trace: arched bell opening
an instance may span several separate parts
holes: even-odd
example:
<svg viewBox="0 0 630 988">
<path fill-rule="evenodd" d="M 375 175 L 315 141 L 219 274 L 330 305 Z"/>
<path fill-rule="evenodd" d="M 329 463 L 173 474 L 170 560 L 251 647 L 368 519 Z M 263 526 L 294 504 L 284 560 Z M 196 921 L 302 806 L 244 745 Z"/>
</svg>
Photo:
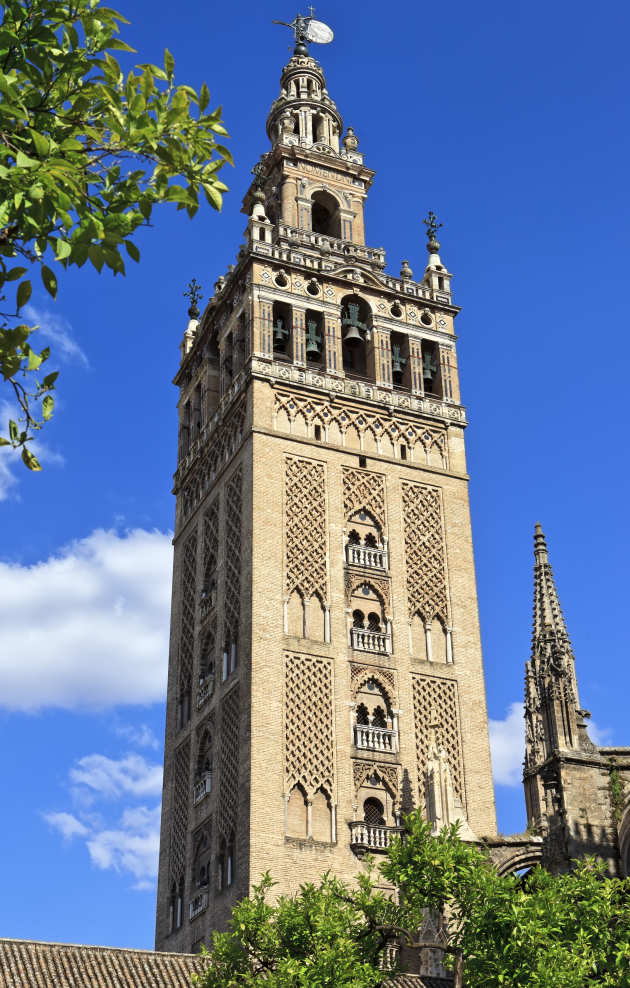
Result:
<svg viewBox="0 0 630 988">
<path fill-rule="evenodd" d="M 324 344 L 324 322 L 323 313 L 311 309 L 307 309 L 305 315 L 306 347 L 306 358 L 308 363 L 319 365 L 322 361 Z"/>
<path fill-rule="evenodd" d="M 274 357 L 286 358 L 290 358 L 291 354 L 291 340 L 292 310 L 290 305 L 280 301 L 273 302 L 273 347 Z"/>
<path fill-rule="evenodd" d="M 339 239 L 341 238 L 341 223 L 339 213 L 339 205 L 336 199 L 328 192 L 322 190 L 314 193 L 311 200 L 311 227 L 313 232 Z"/>
<path fill-rule="evenodd" d="M 371 338 L 372 324 L 372 314 L 369 304 L 358 295 L 350 295 L 343 298 L 341 304 L 342 330 L 342 353 L 344 370 L 347 374 L 365 377 L 367 373 L 367 341 Z"/>
<path fill-rule="evenodd" d="M 392 332 L 390 341 L 391 351 L 392 379 L 394 386 L 408 388 L 410 384 L 409 355 L 409 341 L 407 335 L 400 333 Z"/>
<path fill-rule="evenodd" d="M 439 357 L 439 346 L 432 341 L 422 340 L 422 366 L 423 388 L 425 393 L 441 397 L 442 391 Z"/>
</svg>

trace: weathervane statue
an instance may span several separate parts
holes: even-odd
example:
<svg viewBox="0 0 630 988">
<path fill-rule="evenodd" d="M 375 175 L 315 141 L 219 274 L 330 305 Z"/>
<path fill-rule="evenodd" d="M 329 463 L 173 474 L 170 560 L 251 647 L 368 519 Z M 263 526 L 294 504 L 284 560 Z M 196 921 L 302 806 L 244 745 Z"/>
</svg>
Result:
<svg viewBox="0 0 630 988">
<path fill-rule="evenodd" d="M 299 12 L 291 23 L 274 20 L 273 23 L 288 27 L 293 30 L 296 44 L 294 54 L 308 54 L 307 43 L 327 44 L 333 40 L 334 35 L 332 30 L 324 23 L 314 19 L 314 8 L 309 6 L 310 15 L 304 16 Z"/>
</svg>

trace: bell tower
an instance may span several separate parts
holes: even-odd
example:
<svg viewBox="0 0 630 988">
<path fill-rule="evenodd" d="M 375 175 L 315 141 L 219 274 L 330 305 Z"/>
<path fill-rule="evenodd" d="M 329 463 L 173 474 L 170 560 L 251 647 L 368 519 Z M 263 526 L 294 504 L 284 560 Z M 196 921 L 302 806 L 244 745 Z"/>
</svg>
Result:
<svg viewBox="0 0 630 988">
<path fill-rule="evenodd" d="M 387 273 L 384 249 L 366 245 L 364 211 L 374 173 L 365 166 L 353 128 L 345 128 L 319 64 L 308 52 L 310 18 L 295 19 L 296 50 L 285 68 L 266 124 L 271 150 L 263 154 L 242 204 L 247 221 L 243 245 L 200 316 L 193 298 L 175 383 L 179 389 L 179 458 L 175 476 L 176 530 L 156 942 L 159 949 L 191 951 L 228 923 L 231 906 L 269 869 L 283 893 L 330 870 L 351 880 L 366 852 L 381 854 L 400 827 L 404 812 L 419 805 L 436 827 L 458 818 L 471 837 L 496 833 L 470 522 L 464 442 L 466 414 L 460 398 L 450 274 L 440 259 L 436 217 L 429 214 L 426 267 L 418 281 L 405 260 L 398 275 Z"/>
</svg>

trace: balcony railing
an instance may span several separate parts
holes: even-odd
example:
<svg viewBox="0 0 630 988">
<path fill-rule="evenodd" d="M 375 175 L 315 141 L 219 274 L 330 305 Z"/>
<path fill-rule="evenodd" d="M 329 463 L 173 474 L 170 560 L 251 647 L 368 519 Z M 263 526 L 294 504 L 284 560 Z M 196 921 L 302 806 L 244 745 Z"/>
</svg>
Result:
<svg viewBox="0 0 630 988">
<path fill-rule="evenodd" d="M 351 838 L 350 836 L 350 845 L 355 848 L 360 848 L 375 852 L 384 851 L 390 846 L 394 838 L 399 837 L 402 832 L 401 828 L 386 826 L 375 826 L 359 821 L 350 823 Z"/>
<path fill-rule="evenodd" d="M 346 544 L 346 560 L 349 565 L 353 565 L 375 569 L 384 570 L 388 570 L 388 552 L 387 547 L 379 548 L 368 547 L 349 543 Z"/>
<path fill-rule="evenodd" d="M 194 784 L 193 791 L 193 804 L 196 805 L 210 793 L 212 789 L 212 772 L 207 772 Z"/>
<path fill-rule="evenodd" d="M 391 635 L 388 633 L 353 627 L 351 629 L 351 647 L 356 650 L 373 653 L 382 654 L 391 654 Z"/>
<path fill-rule="evenodd" d="M 356 724 L 354 727 L 354 742 L 357 748 L 373 751 L 395 753 L 397 750 L 397 732 L 393 730 L 367 725 L 362 725 Z"/>
<path fill-rule="evenodd" d="M 202 682 L 200 682 L 197 697 L 197 709 L 201 708 L 210 698 L 214 691 L 215 681 L 214 676 L 209 676 Z"/>
<path fill-rule="evenodd" d="M 206 891 L 195 896 L 190 903 L 189 908 L 189 913 L 190 921 L 194 919 L 206 910 L 208 906 L 209 897 Z"/>
</svg>

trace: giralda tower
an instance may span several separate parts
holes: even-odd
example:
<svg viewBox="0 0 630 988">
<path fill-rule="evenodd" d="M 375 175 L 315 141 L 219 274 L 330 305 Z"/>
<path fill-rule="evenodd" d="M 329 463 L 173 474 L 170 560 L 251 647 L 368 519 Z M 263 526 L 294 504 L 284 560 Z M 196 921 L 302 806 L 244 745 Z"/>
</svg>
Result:
<svg viewBox="0 0 630 988">
<path fill-rule="evenodd" d="M 374 173 L 365 166 L 353 128 L 347 130 L 306 43 L 309 18 L 294 21 L 297 42 L 266 123 L 271 149 L 263 155 L 242 206 L 247 218 L 245 241 L 200 318 L 193 300 L 175 382 L 179 389 L 179 458 L 175 477 L 176 531 L 156 943 L 160 949 L 190 952 L 216 928 L 225 928 L 233 904 L 268 869 L 285 892 L 329 869 L 348 880 L 359 870 L 361 854 L 383 852 L 406 810 L 419 805 L 436 826 L 460 818 L 467 834 L 492 835 L 496 830 L 470 522 L 464 439 L 466 417 L 459 390 L 450 274 L 440 260 L 435 218 L 428 218 L 428 264 L 417 282 L 406 260 L 398 276 L 386 273 L 385 250 L 366 246 L 364 212 Z"/>
</svg>

